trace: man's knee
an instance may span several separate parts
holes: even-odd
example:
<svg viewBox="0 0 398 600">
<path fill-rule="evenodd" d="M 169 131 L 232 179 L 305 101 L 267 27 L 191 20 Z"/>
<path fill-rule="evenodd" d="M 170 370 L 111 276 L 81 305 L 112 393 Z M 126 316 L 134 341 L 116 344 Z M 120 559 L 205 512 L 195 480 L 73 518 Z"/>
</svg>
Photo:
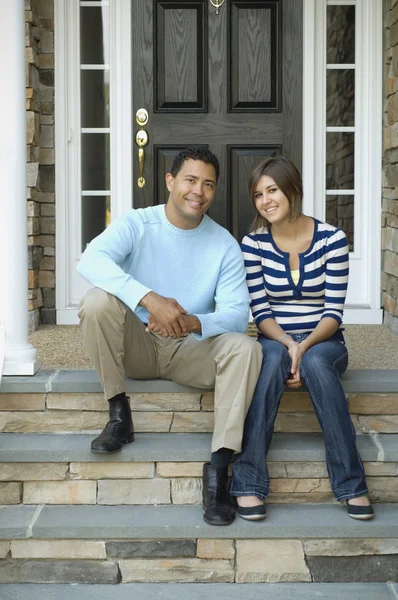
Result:
<svg viewBox="0 0 398 600">
<path fill-rule="evenodd" d="M 228 335 L 228 352 L 234 353 L 238 353 L 247 359 L 256 361 L 260 366 L 262 361 L 262 352 L 261 345 L 254 339 L 250 337 L 245 334 L 237 333 L 232 333 Z"/>
<path fill-rule="evenodd" d="M 109 312 L 117 308 L 117 299 L 112 295 L 99 288 L 91 288 L 84 296 L 79 306 L 78 312 L 78 316 L 80 320 L 84 318 L 99 320 L 103 314 L 109 315 Z"/>
</svg>

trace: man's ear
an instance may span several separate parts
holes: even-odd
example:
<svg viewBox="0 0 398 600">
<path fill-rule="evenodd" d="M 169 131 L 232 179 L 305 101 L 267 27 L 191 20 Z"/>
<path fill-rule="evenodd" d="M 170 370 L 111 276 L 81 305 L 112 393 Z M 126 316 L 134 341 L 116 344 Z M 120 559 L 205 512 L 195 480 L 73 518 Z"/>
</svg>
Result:
<svg viewBox="0 0 398 600">
<path fill-rule="evenodd" d="M 172 174 L 171 173 L 167 173 L 165 176 L 166 185 L 169 192 L 171 192 L 173 187 L 174 178 Z"/>
</svg>

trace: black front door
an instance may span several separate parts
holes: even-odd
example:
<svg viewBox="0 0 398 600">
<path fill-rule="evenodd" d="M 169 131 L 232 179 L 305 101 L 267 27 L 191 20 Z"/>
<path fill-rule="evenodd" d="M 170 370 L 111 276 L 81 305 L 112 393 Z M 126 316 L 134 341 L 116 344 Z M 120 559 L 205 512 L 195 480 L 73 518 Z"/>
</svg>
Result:
<svg viewBox="0 0 398 600">
<path fill-rule="evenodd" d="M 220 159 L 221 176 L 209 215 L 219 223 L 228 228 L 240 242 L 253 215 L 247 192 L 247 180 L 252 169 L 267 155 L 282 154 L 290 158 L 301 168 L 302 142 L 302 0 L 240 1 L 226 0 L 217 13 L 210 0 L 132 0 L 133 72 L 133 195 L 135 208 L 166 202 L 168 198 L 163 176 L 169 171 L 174 154 L 188 144 L 203 144 L 208 146 Z M 135 143 L 136 132 L 141 128 L 135 121 L 135 114 L 141 107 L 148 111 L 148 122 L 143 128 L 148 133 L 149 141 L 144 150 L 144 187 L 138 187 L 139 170 L 138 147 Z"/>
</svg>

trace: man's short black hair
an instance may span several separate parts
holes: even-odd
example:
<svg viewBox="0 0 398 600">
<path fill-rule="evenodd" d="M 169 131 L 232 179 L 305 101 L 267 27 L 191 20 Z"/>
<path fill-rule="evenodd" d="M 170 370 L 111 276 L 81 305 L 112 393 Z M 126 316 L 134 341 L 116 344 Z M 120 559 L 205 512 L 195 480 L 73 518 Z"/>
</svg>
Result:
<svg viewBox="0 0 398 600">
<path fill-rule="evenodd" d="M 175 157 L 173 161 L 172 166 L 170 172 L 174 178 L 178 173 L 182 167 L 183 163 L 188 159 L 199 160 L 207 164 L 210 164 L 214 166 L 216 174 L 216 182 L 219 178 L 220 167 L 219 169 L 219 162 L 216 156 L 209 150 L 204 146 L 196 145 L 198 146 L 190 146 L 185 148 L 178 153 Z"/>
</svg>

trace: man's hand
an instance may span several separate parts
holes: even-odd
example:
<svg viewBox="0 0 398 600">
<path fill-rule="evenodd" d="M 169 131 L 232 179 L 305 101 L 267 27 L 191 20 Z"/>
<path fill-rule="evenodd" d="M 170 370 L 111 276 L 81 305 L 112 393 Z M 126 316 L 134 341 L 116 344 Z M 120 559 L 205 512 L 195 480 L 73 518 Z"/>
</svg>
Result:
<svg viewBox="0 0 398 600">
<path fill-rule="evenodd" d="M 183 317 L 188 313 L 175 299 L 162 297 L 154 292 L 150 292 L 141 299 L 139 304 L 146 308 L 159 329 L 166 334 L 165 337 L 173 337 L 178 338 L 188 334 L 186 323 Z M 149 324 L 148 329 L 151 328 Z"/>
<path fill-rule="evenodd" d="M 201 334 L 201 325 L 200 321 L 196 316 L 192 315 L 184 315 L 181 317 L 184 322 L 185 327 L 184 330 L 187 333 L 184 333 L 180 336 L 173 336 L 176 337 L 183 337 L 187 335 L 191 332 Z M 156 333 L 164 337 L 169 337 L 165 328 L 163 327 L 150 314 L 148 321 L 149 321 L 147 331 Z"/>
</svg>

